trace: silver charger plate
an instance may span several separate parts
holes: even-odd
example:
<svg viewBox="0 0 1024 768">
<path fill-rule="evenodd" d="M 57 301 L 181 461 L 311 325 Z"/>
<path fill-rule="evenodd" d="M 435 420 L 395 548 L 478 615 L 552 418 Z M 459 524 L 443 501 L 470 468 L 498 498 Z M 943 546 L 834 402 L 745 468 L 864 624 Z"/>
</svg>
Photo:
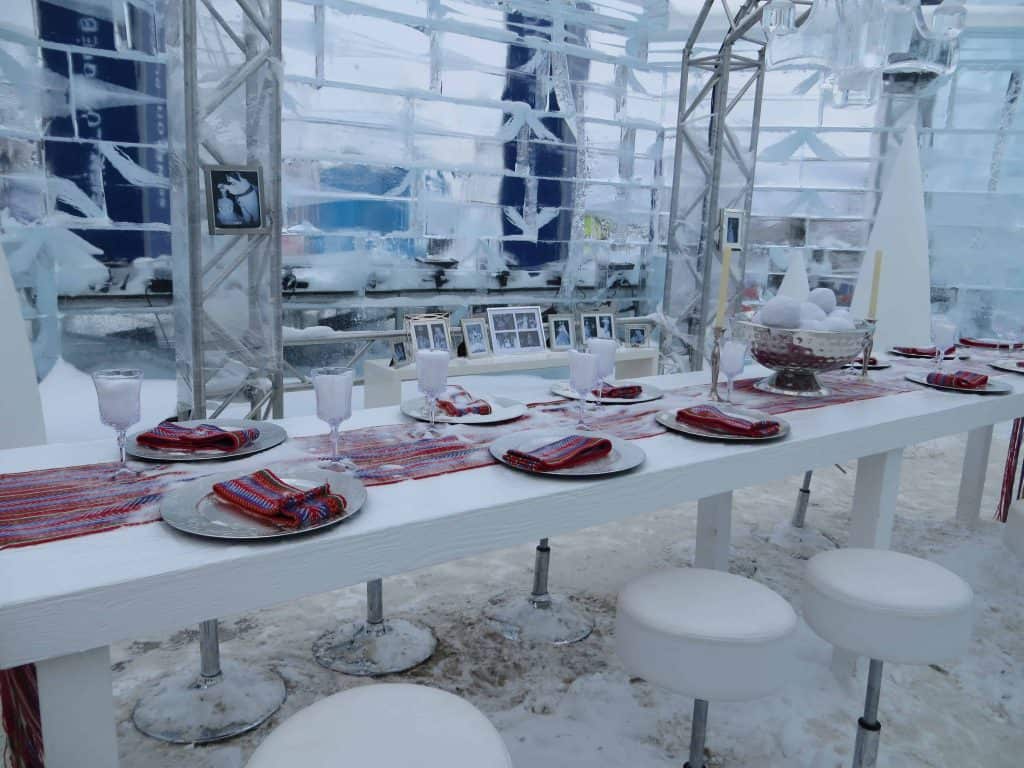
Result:
<svg viewBox="0 0 1024 768">
<path fill-rule="evenodd" d="M 929 383 L 927 379 L 928 372 L 923 373 L 919 372 L 907 373 L 905 377 L 909 381 L 942 391 L 950 391 L 964 394 L 995 395 L 1007 394 L 1013 391 L 1012 387 L 1002 382 L 994 381 L 990 379 L 987 383 L 986 387 L 975 389 L 968 389 L 941 385 Z"/>
<path fill-rule="evenodd" d="M 648 402 L 662 398 L 664 393 L 657 387 L 643 382 L 641 395 L 637 398 L 631 399 L 622 398 L 600 397 L 590 395 L 586 398 L 587 402 L 612 405 L 634 404 Z M 559 382 L 551 387 L 552 393 L 567 399 L 575 400 L 579 399 L 567 382 Z M 635 384 L 637 382 L 612 380 L 611 384 L 618 386 Z"/>
<path fill-rule="evenodd" d="M 459 417 L 449 416 L 438 409 L 435 420 L 437 423 L 456 424 L 492 424 L 510 421 L 523 416 L 527 411 L 526 405 L 518 401 L 507 398 L 484 395 L 475 397 L 488 401 L 492 408 L 492 414 L 469 414 Z M 421 396 L 401 402 L 401 409 L 402 413 L 412 418 L 423 421 L 429 421 L 429 411 L 425 397 Z"/>
<path fill-rule="evenodd" d="M 126 448 L 127 454 L 136 458 L 154 461 L 174 462 L 189 461 L 226 460 L 255 454 L 272 448 L 284 442 L 288 436 L 284 428 L 271 422 L 234 419 L 201 419 L 177 422 L 180 426 L 193 427 L 203 424 L 213 424 L 225 429 L 240 428 L 256 428 L 260 430 L 260 435 L 255 441 L 234 451 L 206 450 L 194 451 L 182 451 L 152 448 L 138 443 L 137 438 L 141 431 L 128 437 Z"/>
<path fill-rule="evenodd" d="M 1021 359 L 1007 358 L 990 362 L 989 365 L 997 369 L 1020 374 L 1024 374 L 1024 367 L 1018 367 L 1017 364 Z"/>
<path fill-rule="evenodd" d="M 738 436 L 707 430 L 681 423 L 676 420 L 676 411 L 663 411 L 656 414 L 655 418 L 658 423 L 670 430 L 693 437 L 710 440 L 733 442 L 764 442 L 782 439 L 790 433 L 790 426 L 787 421 L 778 417 L 764 412 L 733 406 L 727 403 L 716 403 L 717 407 L 726 412 L 743 416 L 747 418 L 772 420 L 780 424 L 780 431 L 774 435 L 761 437 Z"/>
<path fill-rule="evenodd" d="M 239 477 L 234 473 L 226 473 L 197 479 L 172 490 L 161 502 L 160 511 L 165 522 L 180 531 L 201 537 L 230 540 L 254 541 L 284 538 L 308 533 L 333 526 L 351 517 L 361 509 L 368 497 L 365 487 L 356 476 L 327 470 L 304 469 L 274 472 L 285 482 L 306 489 L 327 482 L 332 491 L 346 497 L 346 513 L 314 525 L 295 530 L 284 530 L 239 512 L 233 505 L 218 498 L 212 491 L 213 484 Z"/>
<path fill-rule="evenodd" d="M 513 468 L 531 474 L 556 477 L 579 478 L 593 478 L 623 473 L 640 466 L 645 461 L 645 453 L 641 448 L 630 442 L 607 434 L 558 430 L 527 430 L 502 437 L 491 444 L 489 449 L 494 459 L 507 466 L 512 466 L 505 461 L 504 454 L 511 449 L 526 451 L 534 450 L 557 440 L 573 434 L 606 438 L 612 442 L 612 451 L 607 455 L 597 460 L 578 466 L 547 472 L 531 472 L 518 467 Z"/>
<path fill-rule="evenodd" d="M 893 355 L 910 359 L 934 360 L 936 355 L 922 355 L 909 353 L 900 351 L 895 348 L 889 348 L 886 353 Z M 957 359 L 964 360 L 970 359 L 970 355 L 962 352 L 951 353 L 944 354 L 943 360 L 953 360 Z"/>
</svg>

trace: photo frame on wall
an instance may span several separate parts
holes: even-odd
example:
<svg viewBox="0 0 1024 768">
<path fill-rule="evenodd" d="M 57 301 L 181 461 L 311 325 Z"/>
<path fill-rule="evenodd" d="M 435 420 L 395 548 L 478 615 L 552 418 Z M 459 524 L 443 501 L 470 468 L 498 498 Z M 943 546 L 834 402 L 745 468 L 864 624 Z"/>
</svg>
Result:
<svg viewBox="0 0 1024 768">
<path fill-rule="evenodd" d="M 491 349 L 488 335 L 486 318 L 481 317 L 463 318 L 460 323 L 467 357 L 471 358 L 482 357 L 491 354 Z"/>
<path fill-rule="evenodd" d="M 259 165 L 208 165 L 203 167 L 205 180 L 209 235 L 233 235 L 269 233 L 269 226 L 263 189 L 263 175 Z"/>
<path fill-rule="evenodd" d="M 581 343 L 585 345 L 590 338 L 616 339 L 614 314 L 610 312 L 581 313 Z"/>
<path fill-rule="evenodd" d="M 551 350 L 566 350 L 575 348 L 576 344 L 575 322 L 573 315 L 551 315 L 548 317 L 549 341 Z"/>
<path fill-rule="evenodd" d="M 728 246 L 734 249 L 738 249 L 742 247 L 746 214 L 744 210 L 723 208 L 721 211 L 721 223 L 720 242 L 722 247 Z"/>
<path fill-rule="evenodd" d="M 487 314 L 492 347 L 495 355 L 507 355 L 542 351 L 546 350 L 545 341 L 544 326 L 539 305 L 538 306 L 516 307 L 487 308 Z"/>
<path fill-rule="evenodd" d="M 413 355 L 420 350 L 443 350 L 452 354 L 454 349 L 451 338 L 449 323 L 447 315 L 439 314 L 435 315 L 421 315 L 408 317 L 407 322 Z"/>
<path fill-rule="evenodd" d="M 626 345 L 630 347 L 645 347 L 649 346 L 649 326 L 645 324 L 634 324 L 624 324 L 624 337 Z"/>
</svg>

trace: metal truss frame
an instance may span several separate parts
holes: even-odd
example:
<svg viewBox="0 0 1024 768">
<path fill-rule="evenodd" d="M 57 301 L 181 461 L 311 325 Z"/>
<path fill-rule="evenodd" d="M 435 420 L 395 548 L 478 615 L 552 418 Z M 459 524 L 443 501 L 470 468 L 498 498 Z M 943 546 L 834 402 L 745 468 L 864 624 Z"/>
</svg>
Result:
<svg viewBox="0 0 1024 768">
<path fill-rule="evenodd" d="M 241 33 L 224 17 L 215 0 L 180 0 L 181 47 L 184 102 L 183 173 L 187 214 L 188 286 L 186 297 L 176 291 L 175 302 L 187 301 L 191 366 L 186 375 L 179 371 L 192 395 L 190 409 L 179 417 L 203 418 L 207 416 L 207 384 L 218 371 L 208 364 L 207 352 L 230 348 L 254 368 L 266 368 L 269 356 L 270 390 L 245 380 L 212 411 L 217 416 L 238 396 L 250 399 L 250 417 L 283 417 L 283 376 L 281 254 L 282 197 L 281 192 L 281 116 L 282 0 L 231 0 L 243 14 L 245 28 Z M 220 248 L 204 257 L 203 231 L 207 224 L 204 203 L 202 162 L 225 164 L 229 154 L 218 144 L 210 117 L 229 97 L 242 90 L 246 97 L 246 160 L 253 163 L 256 150 L 260 149 L 263 169 L 263 213 L 269 221 L 268 233 L 225 237 Z M 214 320 L 204 303 L 231 276 L 245 277 L 249 286 L 249 326 L 256 327 L 259 313 L 265 315 L 256 288 L 269 291 L 271 325 L 269 349 L 249 350 Z M 244 57 L 240 65 L 226 67 L 220 80 L 205 98 L 201 98 L 198 70 L 199 45 L 198 30 L 199 2 Z M 259 95 L 253 85 L 258 76 L 268 74 L 266 91 Z M 264 256 L 261 269 L 253 266 L 256 253 Z M 257 139 L 256 128 L 262 126 L 264 139 Z"/>
</svg>

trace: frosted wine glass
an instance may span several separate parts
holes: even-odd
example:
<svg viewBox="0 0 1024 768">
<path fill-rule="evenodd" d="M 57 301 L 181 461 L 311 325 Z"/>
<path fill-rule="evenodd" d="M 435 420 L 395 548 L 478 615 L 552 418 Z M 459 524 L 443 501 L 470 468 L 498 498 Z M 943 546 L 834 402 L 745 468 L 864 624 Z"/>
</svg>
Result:
<svg viewBox="0 0 1024 768">
<path fill-rule="evenodd" d="M 957 325 L 944 316 L 937 316 L 932 319 L 931 324 L 932 341 L 936 348 L 936 352 L 935 367 L 937 371 L 941 369 L 946 352 L 950 347 L 954 347 L 957 340 Z"/>
<path fill-rule="evenodd" d="M 568 350 L 568 359 L 570 375 L 570 388 L 577 395 L 578 411 L 578 419 L 577 428 L 583 430 L 588 429 L 585 420 L 585 408 L 587 399 L 599 380 L 599 365 L 598 356 L 592 353 L 573 350 Z"/>
<path fill-rule="evenodd" d="M 427 400 L 429 416 L 429 432 L 437 435 L 436 424 L 437 399 L 446 391 L 450 356 L 447 350 L 419 350 L 416 355 L 416 361 L 419 391 L 424 395 Z"/>
<path fill-rule="evenodd" d="M 746 343 L 734 340 L 727 340 L 722 345 L 720 359 L 720 369 L 727 378 L 728 384 L 726 401 L 732 404 L 732 397 L 734 380 L 743 370 L 745 366 L 746 350 Z"/>
<path fill-rule="evenodd" d="M 592 338 L 587 341 L 587 351 L 597 357 L 597 374 L 599 382 L 610 382 L 614 376 L 615 368 L 615 360 L 618 344 L 615 340 L 607 339 Z"/>
<path fill-rule="evenodd" d="M 134 471 L 128 469 L 126 459 L 126 430 L 140 420 L 140 401 L 143 372 L 138 369 L 106 369 L 93 373 L 92 377 L 96 392 L 101 422 L 116 430 L 119 453 L 119 468 L 114 474 L 115 478 L 134 475 Z"/>
<path fill-rule="evenodd" d="M 329 366 L 312 369 L 311 376 L 316 398 L 316 409 L 318 418 L 327 423 L 330 429 L 331 454 L 327 463 L 321 464 L 321 468 L 355 470 L 356 466 L 349 460 L 340 456 L 339 449 L 339 426 L 352 416 L 352 393 L 354 378 L 354 372 L 351 368 L 338 366 Z"/>
</svg>

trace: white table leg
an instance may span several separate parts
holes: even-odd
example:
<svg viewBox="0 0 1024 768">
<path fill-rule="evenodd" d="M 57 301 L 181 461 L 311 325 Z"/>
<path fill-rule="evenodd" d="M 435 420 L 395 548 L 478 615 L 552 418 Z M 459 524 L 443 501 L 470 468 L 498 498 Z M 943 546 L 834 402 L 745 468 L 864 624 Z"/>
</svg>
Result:
<svg viewBox="0 0 1024 768">
<path fill-rule="evenodd" d="M 896 505 L 898 497 L 902 452 L 902 448 L 861 458 L 858 463 L 848 540 L 848 547 L 889 549 L 890 545 Z M 856 675 L 857 657 L 844 649 L 834 648 L 832 659 L 832 668 L 835 675 L 841 679 Z"/>
<path fill-rule="evenodd" d="M 118 768 L 118 755 L 109 647 L 95 649 L 38 662 L 36 666 L 46 768 L 78 768 L 86 765 L 92 768 Z"/>
<path fill-rule="evenodd" d="M 697 540 L 694 561 L 694 567 L 728 571 L 729 562 L 731 529 L 732 491 L 698 500 Z"/>
<path fill-rule="evenodd" d="M 970 527 L 977 525 L 980 517 L 982 499 L 993 431 L 993 425 L 974 429 L 969 432 L 963 464 L 956 515 L 956 519 L 960 524 Z"/>
</svg>

